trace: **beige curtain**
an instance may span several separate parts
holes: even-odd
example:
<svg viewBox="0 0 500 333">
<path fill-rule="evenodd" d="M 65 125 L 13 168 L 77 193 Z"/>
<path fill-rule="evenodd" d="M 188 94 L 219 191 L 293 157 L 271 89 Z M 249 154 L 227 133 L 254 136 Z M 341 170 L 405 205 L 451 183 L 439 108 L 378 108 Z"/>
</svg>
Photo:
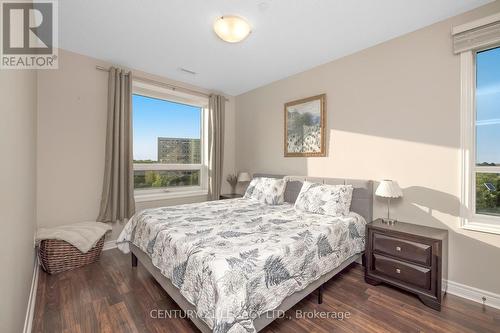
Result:
<svg viewBox="0 0 500 333">
<path fill-rule="evenodd" d="M 121 221 L 126 218 L 130 218 L 135 212 L 135 207 L 133 181 L 132 129 L 131 104 L 131 82 L 130 73 L 120 69 L 112 67 L 109 72 L 106 147 L 104 179 L 100 209 L 99 215 L 96 221 L 107 222 Z"/>
<path fill-rule="evenodd" d="M 218 95 L 211 95 L 209 99 L 208 120 L 208 200 L 219 200 L 221 192 L 223 162 L 224 138 L 224 123 L 225 101 L 225 97 Z"/>
</svg>

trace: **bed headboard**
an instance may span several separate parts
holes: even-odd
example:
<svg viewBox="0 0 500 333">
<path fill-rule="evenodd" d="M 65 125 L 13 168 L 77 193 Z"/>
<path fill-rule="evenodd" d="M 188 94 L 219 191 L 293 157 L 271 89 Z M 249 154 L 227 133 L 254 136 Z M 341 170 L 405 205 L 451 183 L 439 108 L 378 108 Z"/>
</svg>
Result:
<svg viewBox="0 0 500 333">
<path fill-rule="evenodd" d="M 294 203 L 301 189 L 303 182 L 307 180 L 308 181 L 318 183 L 336 185 L 352 185 L 354 189 L 351 205 L 351 211 L 355 212 L 363 216 L 368 223 L 372 221 L 373 213 L 373 181 L 369 180 L 346 179 L 340 178 L 324 178 L 301 176 L 291 176 L 257 173 L 252 176 L 254 177 L 287 178 L 287 186 L 285 190 L 285 202 Z"/>
</svg>

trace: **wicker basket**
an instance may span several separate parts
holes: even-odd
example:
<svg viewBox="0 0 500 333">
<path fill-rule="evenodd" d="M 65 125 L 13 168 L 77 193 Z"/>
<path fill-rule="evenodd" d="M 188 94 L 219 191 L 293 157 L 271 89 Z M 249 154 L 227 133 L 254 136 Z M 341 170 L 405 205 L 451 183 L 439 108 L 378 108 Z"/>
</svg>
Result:
<svg viewBox="0 0 500 333">
<path fill-rule="evenodd" d="M 42 268 L 48 273 L 51 274 L 57 273 L 73 269 L 98 261 L 101 253 L 104 242 L 104 235 L 87 253 L 83 253 L 71 244 L 61 240 L 50 239 L 41 241 L 39 247 L 39 257 Z"/>
</svg>

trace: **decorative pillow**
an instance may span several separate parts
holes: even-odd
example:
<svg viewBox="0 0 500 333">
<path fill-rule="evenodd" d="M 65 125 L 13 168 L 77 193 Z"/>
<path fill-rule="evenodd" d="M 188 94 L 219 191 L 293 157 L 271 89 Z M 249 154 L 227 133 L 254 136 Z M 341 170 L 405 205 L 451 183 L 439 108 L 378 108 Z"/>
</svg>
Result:
<svg viewBox="0 0 500 333">
<path fill-rule="evenodd" d="M 349 214 L 352 199 L 353 187 L 350 185 L 330 185 L 314 183 L 305 181 L 297 198 L 295 204 L 295 209 L 314 213 L 335 216 L 341 216 Z"/>
<path fill-rule="evenodd" d="M 251 198 L 270 205 L 279 205 L 284 203 L 284 194 L 286 185 L 286 181 L 283 179 L 258 177 L 252 179 L 245 193 L 244 198 Z"/>
</svg>

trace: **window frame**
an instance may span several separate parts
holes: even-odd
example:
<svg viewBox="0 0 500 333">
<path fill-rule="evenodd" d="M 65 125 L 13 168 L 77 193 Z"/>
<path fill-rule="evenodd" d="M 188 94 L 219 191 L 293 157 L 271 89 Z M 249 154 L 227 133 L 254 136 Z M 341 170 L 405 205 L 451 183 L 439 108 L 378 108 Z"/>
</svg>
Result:
<svg viewBox="0 0 500 333">
<path fill-rule="evenodd" d="M 186 186 L 170 187 L 134 189 L 135 202 L 143 202 L 175 198 L 204 196 L 208 194 L 208 149 L 206 145 L 208 137 L 207 129 L 208 123 L 207 114 L 208 102 L 208 98 L 186 94 L 174 91 L 169 91 L 162 87 L 150 85 L 139 81 L 134 80 L 133 83 L 132 95 L 139 95 L 160 100 L 197 107 L 201 108 L 200 123 L 200 144 L 201 164 L 173 164 L 151 163 L 146 164 L 134 163 L 133 168 L 134 171 L 156 170 L 160 171 L 175 170 L 200 170 L 200 184 L 197 186 Z"/>
<path fill-rule="evenodd" d="M 476 57 L 477 53 L 498 47 L 497 43 L 483 48 L 465 51 L 460 53 L 461 81 L 461 191 L 461 198 L 460 221 L 461 227 L 465 229 L 490 233 L 500 234 L 500 216 L 481 214 L 476 214 L 476 173 L 500 173 L 500 166 L 476 166 L 476 118 Z"/>
</svg>

